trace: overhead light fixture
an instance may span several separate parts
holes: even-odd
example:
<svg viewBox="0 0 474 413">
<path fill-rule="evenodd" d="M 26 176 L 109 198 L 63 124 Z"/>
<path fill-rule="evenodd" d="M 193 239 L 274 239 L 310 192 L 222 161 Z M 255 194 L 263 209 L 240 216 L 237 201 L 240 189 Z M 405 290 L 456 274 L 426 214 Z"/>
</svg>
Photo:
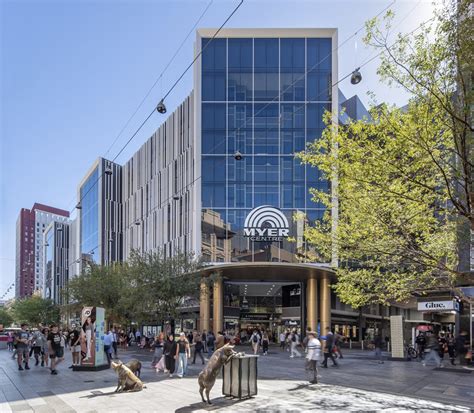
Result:
<svg viewBox="0 0 474 413">
<path fill-rule="evenodd" d="M 242 160 L 243 157 L 241 153 L 239 152 L 241 151 L 236 151 L 234 155 L 234 159 L 238 161 Z"/>
<path fill-rule="evenodd" d="M 362 76 L 360 72 L 359 73 L 360 68 L 361 67 L 357 68 L 352 72 L 351 79 L 351 84 L 355 85 L 361 82 L 362 78 Z"/>
<path fill-rule="evenodd" d="M 167 111 L 166 107 L 164 103 L 163 99 L 161 99 L 156 108 L 157 111 L 161 114 L 165 114 Z"/>
<path fill-rule="evenodd" d="M 179 200 L 180 198 L 180 196 L 176 194 L 174 195 L 173 196 L 173 200 Z"/>
<path fill-rule="evenodd" d="M 80 202 L 76 204 L 78 205 L 75 206 L 75 208 L 80 210 L 81 208 L 82 210 L 82 206 Z"/>
<path fill-rule="evenodd" d="M 142 224 L 137 220 L 136 222 L 135 220 L 135 225 L 139 226 L 140 225 Z"/>
<path fill-rule="evenodd" d="M 110 166 L 106 166 L 105 169 L 104 173 L 107 175 L 112 175 L 112 170 Z"/>
</svg>

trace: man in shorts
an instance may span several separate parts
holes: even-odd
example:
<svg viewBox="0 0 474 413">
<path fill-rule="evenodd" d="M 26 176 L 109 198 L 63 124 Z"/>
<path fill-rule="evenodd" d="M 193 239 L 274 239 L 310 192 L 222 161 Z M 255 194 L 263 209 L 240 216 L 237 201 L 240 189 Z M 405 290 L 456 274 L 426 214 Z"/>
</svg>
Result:
<svg viewBox="0 0 474 413">
<path fill-rule="evenodd" d="M 29 334 L 27 330 L 27 325 L 23 323 L 21 326 L 21 330 L 15 334 L 15 340 L 17 352 L 18 370 L 22 371 L 23 370 L 28 370 L 30 369 L 28 364 L 29 360 L 29 354 L 28 350 L 29 340 Z M 23 360 L 25 364 L 25 368 L 22 367 Z"/>
<path fill-rule="evenodd" d="M 80 334 L 78 330 L 74 326 L 72 331 L 70 333 L 70 346 L 72 354 L 72 364 L 69 368 L 80 365 L 80 354 L 81 350 L 80 341 Z"/>
<path fill-rule="evenodd" d="M 49 356 L 51 360 L 51 367 L 50 367 L 52 376 L 57 374 L 56 366 L 64 359 L 64 349 L 61 345 L 61 335 L 59 329 L 56 324 L 51 325 L 51 330 L 48 336 Z"/>
</svg>

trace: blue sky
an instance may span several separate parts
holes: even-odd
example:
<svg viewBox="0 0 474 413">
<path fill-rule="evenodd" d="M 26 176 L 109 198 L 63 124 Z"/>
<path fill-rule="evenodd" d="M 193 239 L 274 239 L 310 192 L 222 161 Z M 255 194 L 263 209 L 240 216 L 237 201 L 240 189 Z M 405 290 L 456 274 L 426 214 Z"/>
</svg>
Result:
<svg viewBox="0 0 474 413">
<path fill-rule="evenodd" d="M 3 0 L 0 4 L 1 61 L 0 104 L 0 298 L 15 278 L 15 224 L 20 209 L 38 202 L 70 210 L 74 205 L 77 185 L 96 158 L 105 154 L 119 132 L 211 0 L 152 1 L 72 0 L 41 1 Z M 340 43 L 353 34 L 364 22 L 390 4 L 392 0 L 353 1 L 285 0 L 247 0 L 225 27 L 338 27 Z M 108 157 L 113 158 L 182 70 L 192 61 L 194 36 L 191 35 L 171 65 L 123 134 L 109 152 Z M 379 100 L 401 105 L 406 103 L 408 96 L 400 89 L 391 89 L 378 81 L 376 74 L 377 60 L 363 68 L 363 82 L 357 86 L 351 86 L 348 80 L 339 85 L 347 98 L 357 93 L 366 104 L 368 90 L 375 92 Z M 432 16 L 432 3 L 424 0 L 396 0 L 391 7 L 396 13 L 395 30 L 407 33 Z M 363 30 L 355 38 L 339 49 L 339 76 L 344 76 L 375 53 L 362 45 Z M 239 0 L 214 0 L 198 27 L 219 27 Z M 118 159 L 119 164 L 125 162 L 164 120 L 163 116 L 155 114 L 134 140 Z M 183 79 L 167 100 L 168 112 L 172 111 L 192 89 L 192 70 Z"/>
</svg>

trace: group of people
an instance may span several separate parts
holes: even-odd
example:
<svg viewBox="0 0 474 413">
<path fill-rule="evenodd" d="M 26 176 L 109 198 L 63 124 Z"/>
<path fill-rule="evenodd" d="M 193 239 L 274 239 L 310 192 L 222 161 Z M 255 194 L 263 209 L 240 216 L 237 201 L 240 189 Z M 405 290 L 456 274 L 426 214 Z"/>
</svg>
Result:
<svg viewBox="0 0 474 413">
<path fill-rule="evenodd" d="M 187 332 L 181 332 L 177 341 L 173 333 L 168 333 L 166 339 L 164 333 L 158 334 L 150 344 L 150 351 L 154 352 L 152 367 L 156 369 L 156 372 L 163 372 L 172 377 L 175 372 L 180 379 L 187 374 L 188 359 L 192 359 L 192 364 L 196 364 L 196 358 L 200 359 L 202 364 L 205 364 L 204 354 L 207 353 L 209 358 L 215 350 L 220 348 L 228 342 L 223 332 L 219 331 L 216 337 L 212 331 L 207 331 L 199 332 L 196 330 Z"/>
<path fill-rule="evenodd" d="M 81 350 L 80 341 L 81 337 L 79 331 L 75 329 L 60 329 L 58 325 L 54 324 L 47 326 L 40 325 L 36 328 L 29 329 L 27 324 L 23 323 L 19 331 L 8 334 L 8 348 L 13 353 L 12 358 L 17 360 L 19 371 L 30 370 L 30 360 L 33 356 L 35 361 L 35 366 L 48 367 L 52 375 L 57 375 L 57 365 L 64 360 L 65 349 L 69 347 L 72 353 L 73 363 L 70 367 L 80 364 Z"/>
<path fill-rule="evenodd" d="M 433 362 L 439 367 L 443 367 L 443 361 L 446 354 L 453 366 L 457 358 L 459 358 L 459 363 L 464 365 L 467 361 L 467 358 L 469 347 L 468 335 L 466 331 L 461 331 L 459 335 L 456 338 L 452 333 L 442 331 L 438 333 L 431 331 L 427 331 L 418 335 L 415 341 L 423 366 L 426 366 L 428 363 Z"/>
</svg>

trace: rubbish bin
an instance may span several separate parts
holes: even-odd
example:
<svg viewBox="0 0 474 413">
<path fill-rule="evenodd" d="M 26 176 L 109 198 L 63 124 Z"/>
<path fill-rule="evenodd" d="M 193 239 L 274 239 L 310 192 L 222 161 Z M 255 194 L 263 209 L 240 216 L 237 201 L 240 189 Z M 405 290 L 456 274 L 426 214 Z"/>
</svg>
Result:
<svg viewBox="0 0 474 413">
<path fill-rule="evenodd" d="M 222 391 L 225 396 L 238 398 L 239 399 L 252 397 L 257 394 L 257 360 L 259 356 L 255 355 L 244 355 L 246 356 L 235 357 L 223 367 L 223 387 Z"/>
</svg>

